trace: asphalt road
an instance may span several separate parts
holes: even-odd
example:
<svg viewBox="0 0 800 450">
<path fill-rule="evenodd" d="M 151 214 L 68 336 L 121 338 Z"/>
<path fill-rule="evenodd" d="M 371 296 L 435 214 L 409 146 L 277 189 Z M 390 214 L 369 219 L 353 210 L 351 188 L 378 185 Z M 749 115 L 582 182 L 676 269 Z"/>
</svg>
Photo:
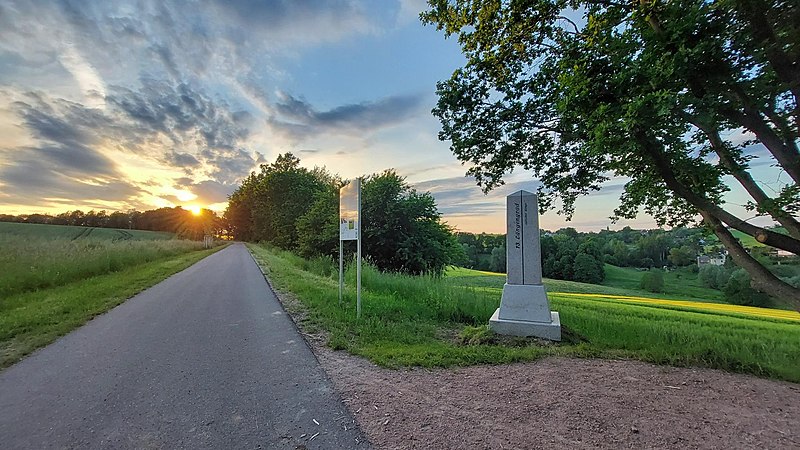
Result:
<svg viewBox="0 0 800 450">
<path fill-rule="evenodd" d="M 369 448 L 308 346 L 269 289 L 261 273 L 244 246 L 236 243 L 131 299 L 15 365 L 0 373 L 0 448 L 26 448 L 303 448 L 336 449 Z"/>
</svg>

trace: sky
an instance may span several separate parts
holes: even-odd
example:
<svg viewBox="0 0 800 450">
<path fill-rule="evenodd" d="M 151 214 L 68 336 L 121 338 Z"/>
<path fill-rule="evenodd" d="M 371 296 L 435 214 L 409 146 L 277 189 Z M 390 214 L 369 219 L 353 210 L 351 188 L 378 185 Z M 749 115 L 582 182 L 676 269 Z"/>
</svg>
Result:
<svg viewBox="0 0 800 450">
<path fill-rule="evenodd" d="M 419 22 L 418 15 L 425 7 L 425 0 L 324 0 L 68 1 L 4 1 L 0 3 L 0 214 L 57 213 L 75 209 L 142 210 L 171 206 L 206 207 L 223 212 L 228 196 L 252 170 L 286 152 L 294 153 L 305 167 L 321 166 L 348 179 L 393 168 L 418 190 L 432 192 L 447 223 L 462 231 L 502 233 L 505 228 L 505 196 L 519 189 L 535 190 L 538 184 L 531 174 L 518 169 L 506 178 L 507 184 L 485 195 L 448 148 L 450 143 L 438 141 L 439 123 L 430 111 L 436 103 L 435 86 L 465 62 L 456 41 Z M 635 220 L 609 221 L 626 180 L 612 178 L 602 190 L 578 201 L 572 222 L 551 211 L 540 217 L 541 227 L 554 230 L 568 225 L 584 231 L 623 227 L 654 228 L 656 220 L 643 214 Z M 782 182 L 779 175 L 762 163 L 753 175 L 776 187 Z M 734 188 L 730 198 L 735 204 L 743 192 Z"/>
</svg>

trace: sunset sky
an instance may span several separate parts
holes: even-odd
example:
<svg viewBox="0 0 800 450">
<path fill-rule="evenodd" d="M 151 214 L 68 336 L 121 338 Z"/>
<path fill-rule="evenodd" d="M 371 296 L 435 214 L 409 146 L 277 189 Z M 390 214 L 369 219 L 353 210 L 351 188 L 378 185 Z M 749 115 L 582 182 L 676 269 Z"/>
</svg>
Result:
<svg viewBox="0 0 800 450">
<path fill-rule="evenodd" d="M 505 195 L 519 189 L 535 190 L 536 184 L 530 174 L 518 170 L 507 179 L 508 184 L 485 196 L 465 174 L 465 169 L 437 137 L 440 125 L 430 112 L 436 102 L 435 85 L 463 63 L 457 43 L 417 19 L 425 1 L 221 0 L 193 1 L 26 1 L 0 3 L 0 213 L 57 213 L 72 209 L 141 210 L 165 206 L 201 206 L 223 211 L 227 197 L 248 172 L 290 150 L 308 167 L 323 166 L 347 178 L 394 168 L 420 190 L 432 191 L 447 222 L 464 231 L 503 232 Z M 609 219 L 625 180 L 610 180 L 602 191 L 579 201 L 572 223 L 551 211 L 540 218 L 544 229 L 572 226 L 587 231 L 613 226 L 654 227 L 654 220 L 646 216 L 612 225 Z M 765 160 L 756 162 L 754 177 L 778 188 L 782 177 Z M 740 190 L 734 191 L 730 201 L 744 203 Z"/>
</svg>

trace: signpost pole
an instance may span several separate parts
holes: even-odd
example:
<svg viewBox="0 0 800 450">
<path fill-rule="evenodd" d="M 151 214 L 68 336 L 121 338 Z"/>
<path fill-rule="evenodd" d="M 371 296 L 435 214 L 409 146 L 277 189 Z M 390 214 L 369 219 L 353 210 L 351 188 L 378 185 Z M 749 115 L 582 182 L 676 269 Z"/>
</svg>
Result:
<svg viewBox="0 0 800 450">
<path fill-rule="evenodd" d="M 361 225 L 362 221 L 361 209 L 361 178 L 357 178 L 358 206 L 358 221 L 357 228 L 358 226 L 357 243 L 357 318 L 360 318 L 361 314 L 361 250 L 362 237 L 361 233 L 362 229 Z"/>
<path fill-rule="evenodd" d="M 340 238 L 339 243 L 339 300 L 339 305 L 341 306 L 343 299 L 343 242 Z"/>
</svg>

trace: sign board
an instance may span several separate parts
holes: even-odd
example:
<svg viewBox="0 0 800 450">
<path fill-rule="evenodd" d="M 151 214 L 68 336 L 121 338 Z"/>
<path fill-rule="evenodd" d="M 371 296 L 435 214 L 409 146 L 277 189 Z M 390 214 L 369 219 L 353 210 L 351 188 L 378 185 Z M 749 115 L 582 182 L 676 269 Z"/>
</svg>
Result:
<svg viewBox="0 0 800 450">
<path fill-rule="evenodd" d="M 342 187 L 340 190 L 339 221 L 340 225 L 340 240 L 357 240 L 359 228 L 359 216 L 360 180 L 356 180 Z"/>
<path fill-rule="evenodd" d="M 361 241 L 360 237 L 361 201 L 361 177 L 340 188 L 340 207 L 339 222 L 340 228 L 339 261 L 339 303 L 342 304 L 344 285 L 344 270 L 343 241 L 348 240 L 356 240 L 357 254 L 356 262 L 357 266 L 357 317 L 360 318 L 361 314 Z"/>
</svg>

